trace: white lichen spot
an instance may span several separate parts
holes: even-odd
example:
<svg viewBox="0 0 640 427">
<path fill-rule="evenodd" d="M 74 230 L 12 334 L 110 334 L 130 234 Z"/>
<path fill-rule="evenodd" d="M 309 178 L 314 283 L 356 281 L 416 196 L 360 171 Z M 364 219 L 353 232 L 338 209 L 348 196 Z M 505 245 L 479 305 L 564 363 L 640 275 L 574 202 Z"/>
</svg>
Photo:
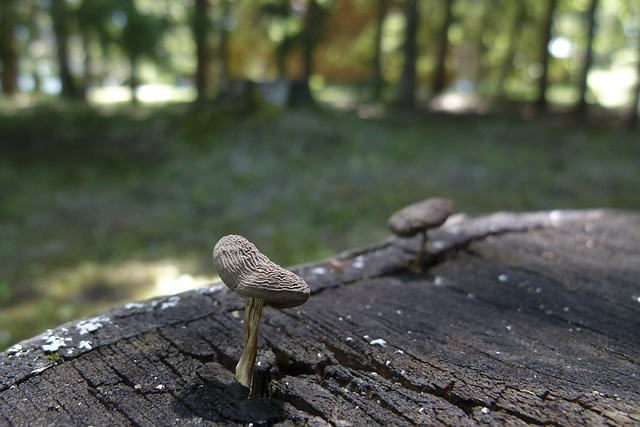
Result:
<svg viewBox="0 0 640 427">
<path fill-rule="evenodd" d="M 385 363 L 386 366 L 389 367 L 391 366 L 392 362 L 389 360 L 388 359 Z"/>
<path fill-rule="evenodd" d="M 338 321 L 342 322 L 343 320 L 344 322 L 344 318 L 341 316 L 339 316 L 338 319 Z"/>
<path fill-rule="evenodd" d="M 72 348 L 68 348 L 66 352 L 67 356 L 72 356 L 74 352 L 74 349 Z"/>
<path fill-rule="evenodd" d="M 418 411 L 420 414 L 424 414 L 425 410 L 425 407 L 420 407 L 418 410 Z"/>
<path fill-rule="evenodd" d="M 552 221 L 553 225 L 558 225 L 562 217 L 562 211 L 558 210 L 555 210 L 549 213 L 549 219 Z"/>
<path fill-rule="evenodd" d="M 90 332 L 94 332 L 103 326 L 103 324 L 108 323 L 112 320 L 109 317 L 101 316 L 96 317 L 80 321 L 75 326 L 81 336 Z"/>
<path fill-rule="evenodd" d="M 92 350 L 92 345 L 91 341 L 89 341 L 81 340 L 78 345 L 78 349 L 81 349 Z"/>
<path fill-rule="evenodd" d="M 49 364 L 35 369 L 31 371 L 31 374 L 39 374 L 53 366 L 55 365 L 53 364 Z"/>
<path fill-rule="evenodd" d="M 384 339 L 378 338 L 380 339 L 375 339 L 369 342 L 369 344 L 373 346 L 386 347 L 387 343 Z"/>
<path fill-rule="evenodd" d="M 395 351 L 395 354 L 400 354 L 400 355 L 404 354 L 404 351 L 400 349 L 399 349 Z"/>
<path fill-rule="evenodd" d="M 218 283 L 220 284 L 216 284 L 208 286 L 204 286 L 196 288 L 196 291 L 202 295 L 210 294 L 219 292 L 225 289 L 226 289 L 226 285 L 222 284 L 224 283 Z"/>
<path fill-rule="evenodd" d="M 139 309 L 144 307 L 144 304 L 135 302 L 133 303 L 129 303 L 125 304 L 124 308 L 128 310 L 135 309 Z"/>
<path fill-rule="evenodd" d="M 356 257 L 353 262 L 352 265 L 353 268 L 360 269 L 364 268 L 365 263 L 364 260 L 365 260 L 364 256 L 360 255 Z"/>
<path fill-rule="evenodd" d="M 160 391 L 165 389 L 165 386 L 162 384 L 160 384 L 156 386 L 155 389 Z"/>
<path fill-rule="evenodd" d="M 43 338 L 45 342 L 41 347 L 42 351 L 46 353 L 52 353 L 58 351 L 62 347 L 66 347 L 66 342 L 72 340 L 72 338 L 67 338 L 55 335 L 51 335 L 52 331 L 48 330 L 49 335 L 44 336 Z"/>
<path fill-rule="evenodd" d="M 317 356 L 320 360 L 323 356 L 323 354 L 321 353 L 317 353 Z"/>
<path fill-rule="evenodd" d="M 364 334 L 363 339 L 368 340 L 370 339 L 370 336 L 369 335 L 365 335 Z"/>
<path fill-rule="evenodd" d="M 506 274 L 500 274 L 498 277 L 498 281 L 502 283 L 507 283 L 509 280 L 509 276 Z"/>
<path fill-rule="evenodd" d="M 501 352 L 499 351 L 495 351 L 496 356 L 497 355 L 501 355 Z"/>
<path fill-rule="evenodd" d="M 326 274 L 326 269 L 323 267 L 319 266 L 312 269 L 312 273 L 316 275 L 322 275 Z"/>
<path fill-rule="evenodd" d="M 489 408 L 485 407 L 484 406 L 481 410 L 482 413 L 485 414 L 490 414 L 491 412 Z"/>
<path fill-rule="evenodd" d="M 570 307 L 566 306 L 564 308 L 563 306 L 563 310 L 564 312 L 568 312 L 570 311 Z"/>
<path fill-rule="evenodd" d="M 174 307 L 177 305 L 181 298 L 177 296 L 173 296 L 161 303 L 160 309 L 163 310 Z"/>
<path fill-rule="evenodd" d="M 507 325 L 506 328 L 508 331 L 512 331 L 513 327 L 511 325 Z"/>
<path fill-rule="evenodd" d="M 435 286 L 443 286 L 445 285 L 445 281 L 443 277 L 439 276 L 435 276 L 433 282 Z"/>
<path fill-rule="evenodd" d="M 402 315 L 403 313 L 403 311 L 401 310 L 396 310 L 396 314 L 398 315 Z"/>
<path fill-rule="evenodd" d="M 349 336 L 345 338 L 345 342 L 350 343 L 351 343 L 355 340 L 351 337 Z"/>
<path fill-rule="evenodd" d="M 7 349 L 6 352 L 9 354 L 16 355 L 21 354 L 23 349 L 22 345 L 18 344 L 15 344 Z"/>
<path fill-rule="evenodd" d="M 467 296 L 470 299 L 475 299 L 475 294 L 471 293 L 468 293 Z"/>
</svg>

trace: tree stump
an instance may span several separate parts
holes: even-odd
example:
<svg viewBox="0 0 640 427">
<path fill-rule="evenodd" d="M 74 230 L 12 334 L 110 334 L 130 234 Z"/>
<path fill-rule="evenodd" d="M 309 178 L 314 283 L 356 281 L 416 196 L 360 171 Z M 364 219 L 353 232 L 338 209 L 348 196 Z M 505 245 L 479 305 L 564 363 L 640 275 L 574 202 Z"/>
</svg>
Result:
<svg viewBox="0 0 640 427">
<path fill-rule="evenodd" d="M 124 306 L 83 321 L 67 324 L 14 346 L 0 354 L 0 425 L 241 425 L 431 425 L 464 426 L 476 425 L 631 426 L 640 424 L 640 213 L 606 210 L 505 213 L 473 218 L 458 215 L 430 234 L 425 273 L 413 274 L 407 267 L 417 250 L 419 239 L 390 238 L 379 244 L 342 254 L 322 262 L 293 268 L 311 286 L 311 299 L 299 308 L 280 310 L 264 308 L 256 373 L 259 395 L 247 398 L 247 389 L 235 382 L 233 371 L 243 348 L 242 300 L 220 283 L 182 294 Z"/>
</svg>

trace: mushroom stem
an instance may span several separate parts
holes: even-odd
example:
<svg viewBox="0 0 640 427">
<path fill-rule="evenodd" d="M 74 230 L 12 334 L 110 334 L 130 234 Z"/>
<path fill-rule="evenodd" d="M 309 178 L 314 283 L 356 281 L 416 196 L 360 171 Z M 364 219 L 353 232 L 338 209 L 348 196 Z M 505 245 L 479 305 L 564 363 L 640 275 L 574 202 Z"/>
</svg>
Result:
<svg viewBox="0 0 640 427">
<path fill-rule="evenodd" d="M 236 367 L 236 377 L 237 381 L 249 388 L 251 394 L 253 390 L 252 379 L 253 381 L 254 366 L 256 361 L 258 345 L 259 323 L 263 306 L 265 300 L 257 298 L 247 298 L 244 311 L 244 349 L 241 357 Z"/>
<path fill-rule="evenodd" d="M 414 270 L 418 273 L 422 273 L 423 263 L 423 259 L 426 247 L 427 241 L 427 231 L 422 229 L 421 233 L 421 242 L 416 256 Z"/>
</svg>

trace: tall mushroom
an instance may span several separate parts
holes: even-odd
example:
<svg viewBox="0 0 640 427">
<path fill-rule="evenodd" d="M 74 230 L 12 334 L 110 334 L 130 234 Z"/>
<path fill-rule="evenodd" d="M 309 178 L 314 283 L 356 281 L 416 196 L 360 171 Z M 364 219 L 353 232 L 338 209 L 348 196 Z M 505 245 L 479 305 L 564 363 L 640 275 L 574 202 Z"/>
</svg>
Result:
<svg viewBox="0 0 640 427">
<path fill-rule="evenodd" d="M 412 237 L 420 233 L 422 238 L 420 245 L 414 264 L 415 269 L 419 272 L 422 270 L 422 260 L 427 242 L 427 230 L 442 225 L 447 219 L 451 213 L 454 204 L 449 200 L 440 198 L 430 198 L 420 202 L 414 203 L 405 207 L 391 215 L 388 221 L 388 225 L 395 234 L 402 237 Z"/>
<path fill-rule="evenodd" d="M 258 330 L 262 309 L 265 303 L 276 308 L 286 308 L 298 306 L 306 302 L 310 294 L 310 289 L 304 279 L 272 262 L 244 237 L 237 235 L 228 235 L 221 238 L 217 243 L 213 251 L 213 262 L 221 279 L 227 287 L 246 298 L 244 314 L 244 349 L 241 357 L 236 367 L 236 379 L 253 393 L 252 381 L 258 346 Z"/>
</svg>

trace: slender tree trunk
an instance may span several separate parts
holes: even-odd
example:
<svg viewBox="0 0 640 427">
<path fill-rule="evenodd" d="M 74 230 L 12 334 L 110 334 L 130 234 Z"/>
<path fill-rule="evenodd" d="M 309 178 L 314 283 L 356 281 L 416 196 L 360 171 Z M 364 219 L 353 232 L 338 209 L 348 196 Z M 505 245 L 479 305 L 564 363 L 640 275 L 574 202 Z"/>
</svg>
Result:
<svg viewBox="0 0 640 427">
<path fill-rule="evenodd" d="M 307 81 L 311 78 L 314 70 L 314 57 L 315 49 L 319 36 L 319 29 L 317 28 L 318 22 L 321 18 L 321 10 L 317 0 L 310 0 L 305 20 L 304 28 L 302 31 L 302 78 Z"/>
<path fill-rule="evenodd" d="M 443 23 L 438 36 L 438 49 L 436 61 L 436 66 L 432 88 L 432 96 L 436 96 L 443 92 L 446 87 L 446 61 L 449 42 L 448 33 L 452 20 L 453 16 L 452 12 L 453 0 L 444 0 L 445 4 L 445 15 Z"/>
<path fill-rule="evenodd" d="M 635 86 L 633 90 L 632 102 L 627 123 L 628 127 L 632 128 L 637 126 L 639 118 L 638 117 L 639 112 L 640 96 L 640 32 L 638 35 L 637 44 L 638 48 L 637 55 L 637 66 L 636 81 Z"/>
<path fill-rule="evenodd" d="M 1 77 L 2 87 L 2 93 L 7 96 L 14 96 L 18 91 L 17 78 L 18 80 L 18 60 L 17 43 L 14 35 L 15 31 L 16 19 L 15 8 L 16 4 L 16 0 L 0 0 L 0 62 L 2 66 L 2 73 Z"/>
<path fill-rule="evenodd" d="M 483 35 L 486 31 L 488 26 L 491 25 L 491 8 L 490 3 L 496 0 L 485 0 L 479 4 L 482 10 L 477 31 L 475 31 L 475 37 L 474 50 L 477 55 L 477 65 L 473 75 L 473 81 L 476 91 L 485 77 L 485 69 L 483 60 L 487 50 L 487 47 L 483 40 Z"/>
<path fill-rule="evenodd" d="M 506 81 L 513 66 L 513 61 L 516 54 L 516 50 L 521 30 L 521 26 L 526 16 L 526 10 L 524 5 L 521 1 L 512 2 L 513 12 L 513 17 L 512 17 L 508 35 L 508 43 L 506 52 L 498 71 L 498 76 L 496 82 L 496 88 L 494 92 L 503 98 L 506 95 L 505 86 Z M 512 0 L 506 0 L 510 2 Z"/>
<path fill-rule="evenodd" d="M 588 74 L 592 65 L 593 57 L 593 43 L 596 31 L 596 16 L 598 4 L 598 0 L 591 0 L 587 14 L 587 45 L 584 59 L 581 70 L 579 86 L 579 99 L 576 108 L 576 113 L 580 116 L 584 117 L 587 112 L 587 106 L 586 99 L 588 88 Z"/>
<path fill-rule="evenodd" d="M 303 28 L 300 35 L 302 75 L 300 80 L 292 84 L 289 101 L 290 105 L 308 105 L 314 103 L 309 83 L 314 71 L 314 56 L 316 47 L 322 33 L 322 26 L 325 16 L 325 12 L 316 0 L 310 0 L 308 4 L 304 20 Z"/>
<path fill-rule="evenodd" d="M 82 98 L 86 99 L 90 89 L 93 83 L 93 58 L 90 51 L 91 43 L 91 30 L 85 27 L 82 31 L 82 40 L 83 46 L 85 53 L 85 58 L 83 66 L 83 81 Z"/>
<path fill-rule="evenodd" d="M 222 25 L 219 42 L 219 62 L 220 66 L 219 70 L 220 87 L 226 88 L 229 82 L 229 28 L 229 22 L 231 18 L 231 0 L 222 0 Z"/>
<path fill-rule="evenodd" d="M 61 95 L 66 98 L 76 98 L 80 95 L 75 83 L 69 67 L 69 63 L 68 40 L 69 36 L 68 23 L 68 15 L 65 0 L 51 0 L 51 13 L 53 28 L 56 38 L 56 56 L 59 68 L 59 76 L 61 83 Z"/>
<path fill-rule="evenodd" d="M 373 90 L 372 97 L 375 102 L 380 100 L 384 84 L 384 81 L 382 69 L 382 39 L 384 23 L 388 9 L 389 0 L 379 0 L 378 3 L 376 19 L 376 31 L 374 41 L 374 55 L 372 67 L 372 88 Z"/>
<path fill-rule="evenodd" d="M 558 0 L 548 0 L 546 12 L 543 23 L 543 33 L 541 41 L 540 51 L 541 55 L 540 59 L 542 70 L 541 74 L 538 80 L 538 95 L 535 104 L 537 112 L 542 113 L 546 111 L 548 106 L 548 101 L 546 96 L 548 85 L 549 52 L 549 45 L 552 37 L 553 19 Z"/>
<path fill-rule="evenodd" d="M 207 44 L 209 29 L 209 0 L 195 0 L 195 8 L 193 18 L 193 31 L 196 48 L 196 66 L 195 81 L 197 93 L 197 101 L 204 101 L 207 97 L 207 92 L 209 85 L 209 79 L 210 59 L 209 50 Z"/>
<path fill-rule="evenodd" d="M 405 26 L 404 45 L 403 49 L 404 53 L 404 60 L 401 77 L 398 86 L 398 90 L 395 102 L 397 106 L 405 108 L 414 108 L 416 101 L 416 87 L 417 39 L 418 21 L 419 16 L 417 0 L 406 0 L 405 5 Z"/>
<path fill-rule="evenodd" d="M 131 104 L 135 105 L 139 104 L 139 99 L 137 95 L 137 90 L 139 83 L 137 76 L 138 60 L 138 55 L 133 53 L 132 53 L 129 59 L 130 65 L 130 76 L 129 83 L 131 95 Z"/>
</svg>

